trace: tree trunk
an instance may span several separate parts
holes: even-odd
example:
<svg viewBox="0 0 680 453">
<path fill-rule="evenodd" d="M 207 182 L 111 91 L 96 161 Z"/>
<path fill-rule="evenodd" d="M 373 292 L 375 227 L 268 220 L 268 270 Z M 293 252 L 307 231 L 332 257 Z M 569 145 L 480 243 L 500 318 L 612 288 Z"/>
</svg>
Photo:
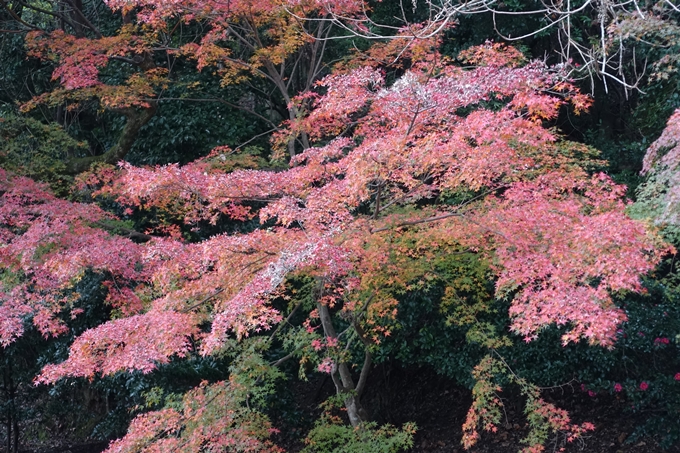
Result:
<svg viewBox="0 0 680 453">
<path fill-rule="evenodd" d="M 353 427 L 358 427 L 363 423 L 369 421 L 368 413 L 360 402 L 361 395 L 357 393 L 350 375 L 349 369 L 346 363 L 342 363 L 338 365 L 338 369 L 341 379 L 342 386 L 339 390 L 336 383 L 336 390 L 338 394 L 345 394 L 344 403 L 350 422 Z M 345 386 L 346 382 L 341 378 L 344 375 L 350 376 L 350 382 L 347 382 L 351 387 Z"/>
<path fill-rule="evenodd" d="M 150 121 L 157 112 L 157 101 L 153 100 L 147 102 L 148 106 L 144 107 L 136 107 L 132 106 L 124 108 L 111 109 L 114 111 L 121 114 L 127 118 L 126 123 L 116 144 L 109 150 L 101 155 L 70 159 L 65 163 L 66 167 L 65 174 L 74 175 L 87 171 L 93 163 L 100 163 L 116 164 L 124 158 L 131 149 L 139 134 L 140 129 Z M 147 52 L 141 55 L 135 56 L 134 63 L 143 71 L 148 71 L 156 67 L 151 54 Z"/>
<path fill-rule="evenodd" d="M 360 400 L 366 380 L 367 375 L 371 365 L 370 354 L 367 350 L 363 369 L 362 368 L 358 386 L 356 386 L 347 363 L 343 362 L 336 364 L 331 374 L 338 395 L 342 395 L 350 422 L 353 427 L 357 427 L 369 420 L 368 413 L 362 405 Z M 317 303 L 319 314 L 324 331 L 325 336 L 329 338 L 337 338 L 337 334 L 334 328 L 328 307 L 321 303 Z"/>
<path fill-rule="evenodd" d="M 19 430 L 17 414 L 15 402 L 16 394 L 16 387 L 13 380 L 11 357 L 4 357 L 3 353 L 2 355 L 5 359 L 5 363 L 3 375 L 3 383 L 5 396 L 7 401 L 6 408 L 6 421 L 5 425 L 7 430 L 6 449 L 7 453 L 18 453 L 19 449 Z"/>
<path fill-rule="evenodd" d="M 12 420 L 13 430 L 12 429 L 13 439 L 13 446 L 12 453 L 18 453 L 19 451 L 19 431 L 18 422 L 16 414 L 16 411 L 12 411 L 14 412 Z"/>
<path fill-rule="evenodd" d="M 115 164 L 122 160 L 125 157 L 132 147 L 139 134 L 140 129 L 149 122 L 156 112 L 157 107 L 154 101 L 148 108 L 140 109 L 133 107 L 117 110 L 128 118 L 117 143 L 112 148 L 102 155 L 70 159 L 66 163 L 66 168 L 65 173 L 71 175 L 75 175 L 88 170 L 92 164 L 100 162 L 102 163 Z"/>
</svg>

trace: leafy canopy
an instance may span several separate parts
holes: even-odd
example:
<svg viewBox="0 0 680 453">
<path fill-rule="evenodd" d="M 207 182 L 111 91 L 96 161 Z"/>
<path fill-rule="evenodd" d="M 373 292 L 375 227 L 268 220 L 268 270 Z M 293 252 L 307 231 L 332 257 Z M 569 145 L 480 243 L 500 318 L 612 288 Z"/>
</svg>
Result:
<svg viewBox="0 0 680 453">
<path fill-rule="evenodd" d="M 510 299 L 511 330 L 530 341 L 548 324 L 567 326 L 562 342 L 583 340 L 611 347 L 626 313 L 613 304 L 612 292 L 642 291 L 640 276 L 651 271 L 668 248 L 641 223 L 625 216 L 624 189 L 603 173 L 589 174 L 583 166 L 595 163 L 589 148 L 562 140 L 557 131 L 543 127 L 569 105 L 580 113 L 589 103 L 559 71 L 537 60 L 526 64 L 516 49 L 489 43 L 460 55 L 468 69 L 441 58 L 432 47 L 412 56 L 411 66 L 391 85 L 374 65 L 357 64 L 327 76 L 294 102 L 307 102 L 311 111 L 291 117 L 286 133 L 293 137 L 303 134 L 318 144 L 293 157 L 287 170 L 224 170 L 225 147 L 192 164 L 140 168 L 123 163 L 117 168 L 105 166 L 79 177 L 78 188 L 94 197 L 107 197 L 125 208 L 123 217 L 151 209 L 170 214 L 194 230 L 224 222 L 256 224 L 240 233 L 217 234 L 196 242 L 184 241 L 176 228 L 160 228 L 141 242 L 107 233 L 105 224 L 116 217 L 92 203 L 69 202 L 56 197 L 43 185 L 3 170 L 0 174 L 0 261 L 16 278 L 3 281 L 0 342 L 6 346 L 22 335 L 23 320 L 30 317 L 45 337 L 65 332 L 64 316 L 78 317 L 70 290 L 89 269 L 106 276 L 112 319 L 77 336 L 64 363 L 45 365 L 36 382 L 49 384 L 66 377 L 94 378 L 119 372 L 149 372 L 175 358 L 224 353 L 234 342 L 285 325 L 282 312 L 270 302 L 283 295 L 283 283 L 292 276 L 307 275 L 319 282 L 317 306 L 305 324 L 309 332 L 317 321 L 323 323 L 325 342 L 311 345 L 329 353 L 318 362 L 319 371 L 330 373 L 349 408 L 362 385 L 353 386 L 343 368 L 351 358 L 337 352 L 341 338 L 328 323 L 330 308 L 350 325 L 369 353 L 389 331 L 399 303 L 386 289 L 428 278 L 426 262 L 418 260 L 465 249 L 489 263 L 496 283 L 496 297 Z M 228 383 L 206 384 L 188 393 L 182 404 L 137 417 L 126 437 L 112 444 L 109 451 L 222 449 L 279 451 L 267 438 L 269 423 L 250 407 L 241 383 L 237 372 Z M 63 65 L 57 71 L 66 91 L 91 95 L 93 90 L 107 90 L 94 77 L 101 60 L 134 52 L 135 39 L 102 39 L 83 54 L 78 37 L 45 43 L 37 35 L 32 45 L 58 54 Z M 110 2 L 116 8 L 140 7 L 138 18 L 153 27 L 176 15 L 211 20 L 214 27 L 205 42 L 187 49 L 197 58 L 230 57 L 212 44 L 226 37 L 219 21 L 226 4 L 198 2 Z M 465 446 L 474 444 L 479 426 L 490 431 L 498 420 L 487 376 L 499 363 L 487 358 L 475 371 L 480 383 L 466 426 Z M 564 413 L 541 400 L 535 388 L 525 385 L 535 423 L 579 435 L 586 427 L 572 426 Z M 277 2 L 231 2 L 229 10 L 257 23 L 260 17 L 288 18 Z M 275 61 L 278 47 L 257 49 L 249 67 L 258 69 L 258 55 L 269 52 L 263 61 Z M 147 84 L 121 106 L 147 108 L 141 97 Z M 546 433 L 535 431 L 529 449 L 545 440 Z M 328 3 L 295 2 L 296 7 L 330 7 Z M 266 371 L 272 364 L 260 363 L 245 375 Z M 489 337 L 487 345 L 492 349 L 504 342 Z M 338 8 L 351 8 L 354 2 L 340 2 Z M 395 269 L 399 260 L 413 267 Z M 223 415 L 215 416 L 217 400 Z M 408 436 L 395 438 L 407 445 Z"/>
</svg>

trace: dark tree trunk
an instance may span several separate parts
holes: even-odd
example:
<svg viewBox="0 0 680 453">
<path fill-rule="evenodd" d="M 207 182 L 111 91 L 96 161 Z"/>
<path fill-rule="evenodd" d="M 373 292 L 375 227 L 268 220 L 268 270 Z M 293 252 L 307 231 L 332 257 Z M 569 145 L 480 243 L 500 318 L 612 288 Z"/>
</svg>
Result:
<svg viewBox="0 0 680 453">
<path fill-rule="evenodd" d="M 102 155 L 77 158 L 72 159 L 66 162 L 65 174 L 75 175 L 88 170 L 93 163 L 101 163 L 116 164 L 125 157 L 132 147 L 139 134 L 140 129 L 151 120 L 155 114 L 157 109 L 156 103 L 152 102 L 148 108 L 142 109 L 132 107 L 117 110 L 128 119 L 117 142 L 112 148 Z"/>
<path fill-rule="evenodd" d="M 95 163 L 118 164 L 128 153 L 131 149 L 139 135 L 141 128 L 149 122 L 157 112 L 157 101 L 153 100 L 149 100 L 146 107 L 136 107 L 132 106 L 124 108 L 113 109 L 113 111 L 121 114 L 126 117 L 127 121 L 116 144 L 110 149 L 102 155 L 69 159 L 65 164 L 66 165 L 65 174 L 74 175 L 87 171 Z M 156 67 L 150 52 L 134 57 L 134 64 L 138 66 L 142 71 L 148 71 Z"/>
<path fill-rule="evenodd" d="M 19 427 L 15 402 L 16 394 L 16 386 L 14 382 L 12 374 L 11 358 L 5 356 L 4 351 L 0 348 L 0 355 L 4 359 L 5 365 L 3 371 L 3 388 L 7 405 L 6 403 L 5 423 L 7 432 L 6 445 L 6 451 L 9 453 L 18 453 L 19 449 Z"/>
</svg>

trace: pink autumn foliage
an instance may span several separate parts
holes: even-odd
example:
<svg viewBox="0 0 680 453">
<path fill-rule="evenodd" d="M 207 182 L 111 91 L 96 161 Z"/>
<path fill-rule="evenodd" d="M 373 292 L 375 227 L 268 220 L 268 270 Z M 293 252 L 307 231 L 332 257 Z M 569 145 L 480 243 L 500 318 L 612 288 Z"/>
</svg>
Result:
<svg viewBox="0 0 680 453">
<path fill-rule="evenodd" d="M 6 345 L 21 335 L 21 319 L 30 315 L 45 334 L 64 331 L 57 316 L 69 307 L 69 289 L 88 269 L 108 275 L 109 301 L 125 316 L 85 332 L 76 339 L 66 362 L 46 367 L 39 380 L 50 383 L 64 376 L 92 377 L 124 370 L 148 371 L 174 357 L 190 354 L 189 339 L 193 337 L 203 355 L 217 352 L 230 336 L 239 338 L 273 327 L 282 317 L 269 303 L 289 274 L 304 271 L 351 291 L 356 283 L 353 273 L 388 259 L 369 254 L 364 245 L 370 236 L 394 230 L 399 223 L 423 224 L 422 234 L 453 241 L 489 256 L 496 265 L 498 294 L 512 296 L 513 330 L 530 339 L 551 322 L 571 327 L 564 342 L 585 338 L 594 343 L 611 346 L 617 324 L 626 318 L 611 302 L 610 292 L 641 289 L 638 277 L 652 269 L 665 249 L 643 226 L 624 215 L 623 190 L 603 175 L 589 176 L 557 149 L 558 136 L 542 127 L 576 92 L 557 71 L 537 61 L 519 67 L 510 49 L 488 44 L 479 51 L 479 66 L 468 70 L 445 65 L 434 75 L 417 67 L 387 87 L 377 71 L 364 68 L 326 77 L 321 83 L 310 114 L 291 127 L 327 141 L 324 146 L 309 148 L 294 158 L 285 171 L 243 170 L 225 173 L 205 162 L 142 169 L 123 163 L 117 173 L 106 169 L 98 194 L 108 196 L 131 209 L 157 208 L 178 216 L 193 227 L 203 221 L 218 222 L 222 216 L 238 222 L 258 217 L 274 226 L 244 234 L 217 235 L 196 243 L 183 243 L 175 237 L 153 238 L 142 245 L 105 232 L 96 225 L 111 216 L 95 206 L 59 200 L 35 182 L 2 174 L 1 235 L 0 261 L 25 276 L 27 283 L 3 290 L 3 308 L 7 313 L 0 339 Z M 431 205 L 437 196 L 471 190 L 479 194 L 461 206 Z M 148 3 L 148 14 L 163 14 L 180 3 Z M 507 106 L 492 111 L 479 107 L 481 101 L 504 99 Z M 213 326 L 205 335 L 197 335 L 197 325 Z M 361 206 L 373 206 L 374 212 L 360 215 Z M 252 200 L 265 207 L 253 211 Z M 471 108 L 473 113 L 459 114 L 462 108 Z"/>
<path fill-rule="evenodd" d="M 174 450 L 179 446 L 179 439 L 173 435 L 181 429 L 182 418 L 180 413 L 173 409 L 169 408 L 158 411 L 146 413 L 138 416 L 132 421 L 124 438 L 114 441 L 108 447 L 107 452 L 114 453 L 130 453 L 142 450 L 151 453 L 161 453 Z"/>
<path fill-rule="evenodd" d="M 42 383 L 52 383 L 63 377 L 83 377 L 91 379 L 97 374 L 108 375 L 121 371 L 133 371 L 137 370 L 147 373 L 155 369 L 157 364 L 168 363 L 171 356 L 184 357 L 190 349 L 189 336 L 196 333 L 193 315 L 174 312 L 162 312 L 153 310 L 143 314 L 110 321 L 87 331 L 78 337 L 71 346 L 69 359 L 57 365 L 46 365 L 35 382 Z"/>
<path fill-rule="evenodd" d="M 186 393 L 179 408 L 170 408 L 139 415 L 132 422 L 126 435 L 110 444 L 105 453 L 132 453 L 140 451 L 155 453 L 162 453 L 170 451 L 243 452 L 280 453 L 284 451 L 269 440 L 270 435 L 275 431 L 267 419 L 245 408 L 238 391 L 231 382 L 220 382 L 209 385 L 204 382 L 198 387 Z"/>
<path fill-rule="evenodd" d="M 0 294 L 0 300 L 2 304 L 0 307 L 0 345 L 6 347 L 23 334 L 24 330 L 24 317 L 32 313 L 33 309 L 30 305 L 26 304 L 22 297 L 17 297 L 16 289 L 7 294 Z"/>
<path fill-rule="evenodd" d="M 503 196 L 481 222 L 499 236 L 495 253 L 502 267 L 497 284 L 499 291 L 519 290 L 510 309 L 510 314 L 513 319 L 512 329 L 529 339 L 534 338 L 541 327 L 551 323 L 571 326 L 563 338 L 564 343 L 586 338 L 592 343 L 610 346 L 615 342 L 617 325 L 626 320 L 624 312 L 613 304 L 610 293 L 624 290 L 641 292 L 639 276 L 650 272 L 665 250 L 658 241 L 648 235 L 643 224 L 626 217 L 621 199 L 624 188 L 613 183 L 609 178 L 602 174 L 576 181 L 559 174 L 549 173 L 532 182 L 515 184 Z"/>
<path fill-rule="evenodd" d="M 639 276 L 651 270 L 664 250 L 642 225 L 624 216 L 623 189 L 601 174 L 589 180 L 582 171 L 575 171 L 556 157 L 526 151 L 553 146 L 557 138 L 541 126 L 539 120 L 553 118 L 564 101 L 548 91 L 569 89 L 558 73 L 536 61 L 522 68 L 502 65 L 516 58 L 496 58 L 500 63 L 484 65 L 468 71 L 446 66 L 436 78 L 416 71 L 408 72 L 391 87 L 384 87 L 380 74 L 369 67 L 330 76 L 318 83 L 326 90 L 314 100 L 315 110 L 296 127 L 306 128 L 312 136 L 338 133 L 358 111 L 369 105 L 368 111 L 354 119 L 356 136 L 363 137 L 358 147 L 346 138 L 335 139 L 322 148 L 311 148 L 293 159 L 291 169 L 281 172 L 242 170 L 227 174 L 211 173 L 202 163 L 140 170 L 126 165 L 120 178 L 102 191 L 119 196 L 118 201 L 135 206 L 169 206 L 168 200 L 181 199 L 186 221 L 213 220 L 220 214 L 239 219 L 237 205 L 246 199 L 270 202 L 258 213 L 262 221 L 275 219 L 283 226 L 304 225 L 307 231 L 334 235 L 364 227 L 351 211 L 371 198 L 376 180 L 384 184 L 384 198 L 411 202 L 443 190 L 508 188 L 500 198 L 490 197 L 472 222 L 459 218 L 450 221 L 457 224 L 459 240 L 484 250 L 491 245 L 470 238 L 493 239 L 499 274 L 498 290 L 519 289 L 511 310 L 514 329 L 529 339 L 549 323 L 569 324 L 572 328 L 563 341 L 574 341 L 583 337 L 597 344 L 611 345 L 616 326 L 626 318 L 611 302 L 610 291 L 640 290 Z M 271 281 L 255 273 L 256 277 L 233 296 L 241 307 L 271 291 Z M 455 110 L 496 97 L 513 97 L 506 108 L 497 111 L 479 110 L 460 118 Z M 226 308 L 214 318 L 218 338 L 235 325 L 238 317 Z M 493 55 L 504 51 L 502 47 L 487 45 L 479 55 Z M 278 230 L 278 234 L 293 235 L 292 230 Z M 554 171 L 532 179 L 549 167 Z M 258 322 L 245 324 L 257 328 Z"/>
<path fill-rule="evenodd" d="M 115 11 L 120 10 L 126 13 L 137 8 L 138 20 L 143 23 L 161 29 L 166 25 L 166 20 L 178 16 L 187 21 L 194 19 L 212 19 L 215 28 L 219 29 L 222 21 L 231 20 L 236 21 L 240 18 L 247 17 L 254 19 L 262 15 L 269 15 L 282 14 L 289 10 L 300 12 L 311 15 L 315 13 L 323 15 L 331 13 L 343 16 L 348 16 L 364 12 L 364 2 L 359 0 L 343 0 L 339 1 L 319 0 L 289 0 L 285 1 L 267 0 L 235 0 L 227 3 L 216 0 L 175 0 L 171 1 L 157 0 L 106 0 L 106 5 Z"/>
<path fill-rule="evenodd" d="M 166 71 L 142 63 L 150 51 L 148 37 L 133 35 L 134 27 L 124 25 L 116 35 L 93 38 L 77 37 L 60 30 L 56 30 L 49 33 L 35 30 L 28 33 L 26 37 L 26 45 L 29 56 L 54 63 L 55 67 L 51 79 L 59 82 L 62 88 L 40 94 L 21 106 L 22 110 L 28 111 L 40 104 L 61 105 L 67 99 L 72 100 L 68 108 L 74 108 L 78 102 L 91 98 L 98 98 L 105 108 L 150 107 L 149 99 L 155 95 L 152 85 L 159 83 Z M 132 73 L 123 84 L 108 84 L 106 78 L 100 78 L 100 71 L 116 59 L 140 65 L 145 71 Z"/>
<path fill-rule="evenodd" d="M 113 278 L 123 282 L 140 278 L 141 274 L 134 268 L 140 257 L 140 248 L 126 239 L 109 234 L 91 225 L 111 217 L 95 205 L 74 203 L 59 199 L 50 193 L 45 186 L 23 177 L 14 177 L 0 170 L 0 217 L 2 245 L 0 249 L 0 262 L 7 271 L 23 276 L 24 282 L 5 289 L 3 309 L 8 313 L 0 337 L 5 344 L 16 338 L 22 330 L 18 317 L 32 315 L 34 323 L 43 335 L 56 335 L 64 332 L 65 327 L 56 317 L 77 294 L 68 295 L 68 291 L 83 275 L 86 270 L 105 271 Z"/>
</svg>

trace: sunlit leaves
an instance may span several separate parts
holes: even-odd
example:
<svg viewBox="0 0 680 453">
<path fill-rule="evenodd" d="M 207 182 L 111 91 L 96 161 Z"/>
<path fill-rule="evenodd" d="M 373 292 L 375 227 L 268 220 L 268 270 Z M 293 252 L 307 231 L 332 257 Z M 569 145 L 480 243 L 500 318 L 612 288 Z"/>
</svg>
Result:
<svg viewBox="0 0 680 453">
<path fill-rule="evenodd" d="M 189 336 L 196 333 L 191 315 L 168 311 L 164 312 L 152 310 L 146 313 L 112 321 L 89 330 L 77 338 L 71 347 L 69 358 L 63 363 L 45 366 L 36 382 L 51 383 L 65 376 L 93 378 L 97 374 L 108 375 L 121 371 L 133 371 L 138 370 L 147 373 L 155 369 L 158 364 L 167 363 L 172 356 L 184 357 L 189 349 Z"/>
</svg>

